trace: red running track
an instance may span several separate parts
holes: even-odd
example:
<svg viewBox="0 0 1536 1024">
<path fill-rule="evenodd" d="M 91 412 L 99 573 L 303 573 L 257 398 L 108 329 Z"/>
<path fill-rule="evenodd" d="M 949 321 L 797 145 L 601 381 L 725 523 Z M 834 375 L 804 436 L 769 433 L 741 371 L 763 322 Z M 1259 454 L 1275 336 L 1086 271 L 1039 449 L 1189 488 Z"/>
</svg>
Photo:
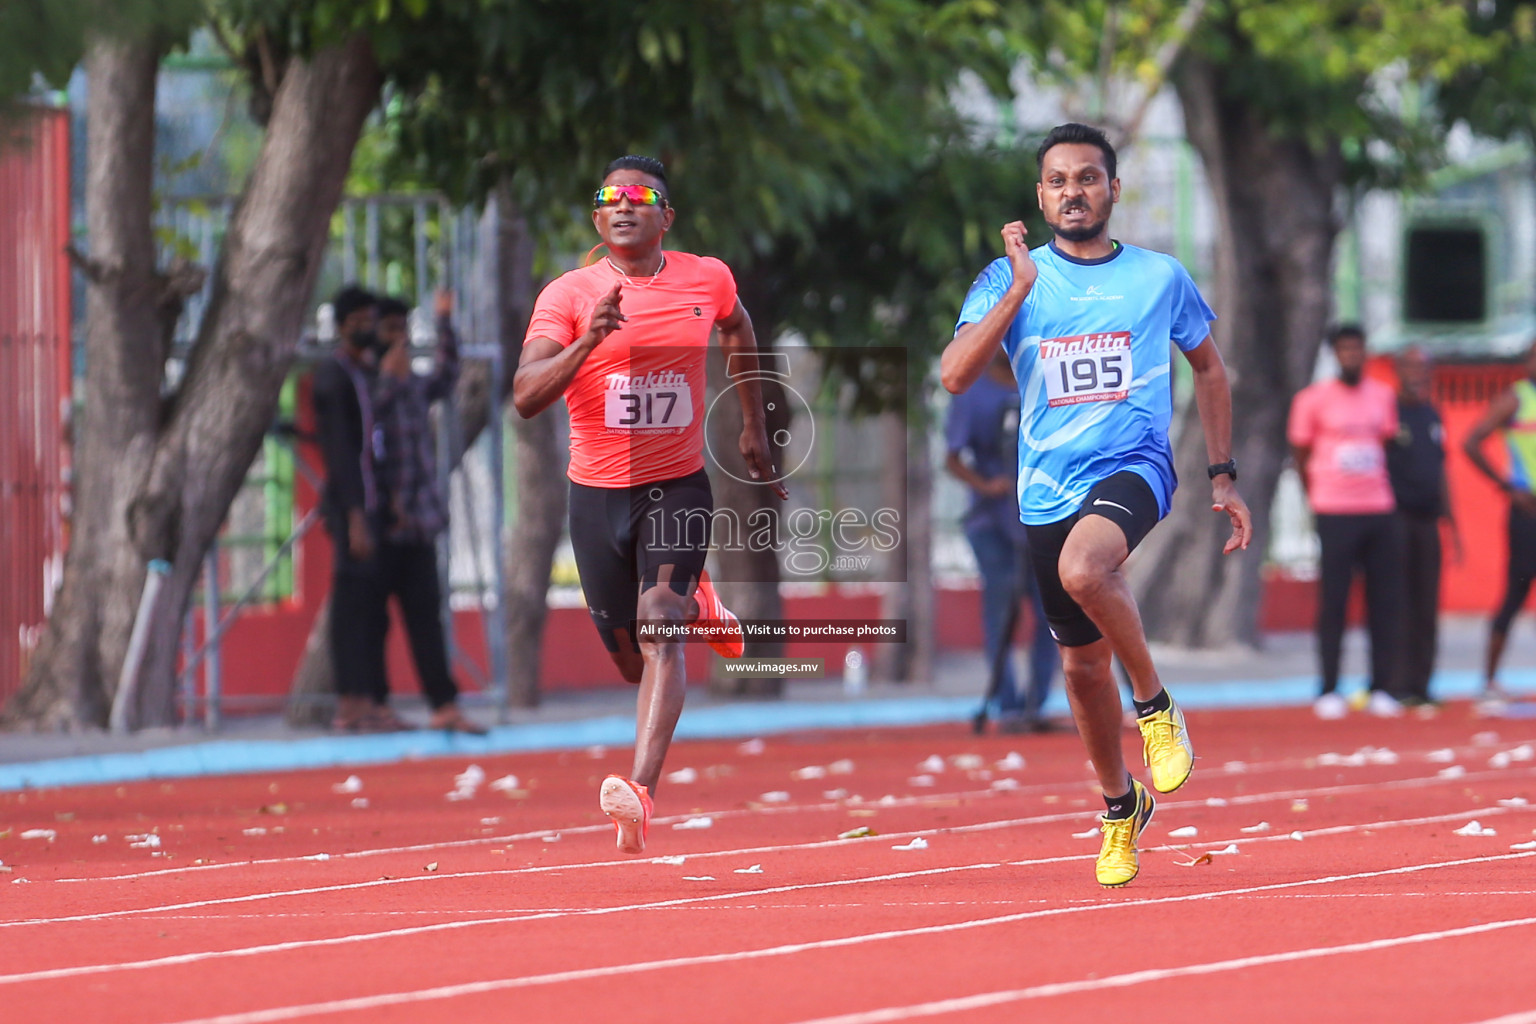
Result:
<svg viewBox="0 0 1536 1024">
<path fill-rule="evenodd" d="M 1536 722 L 1476 720 L 1464 704 L 1431 719 L 1315 721 L 1306 710 L 1190 713 L 1198 769 L 1182 791 L 1164 798 L 1144 839 L 1141 876 L 1123 891 L 1101 890 L 1092 879 L 1098 800 L 1075 735 L 971 738 L 962 726 L 772 737 L 759 745 L 697 741 L 675 745 L 669 769 L 692 768 L 697 779 L 663 786 L 646 856 L 620 856 L 595 802 L 601 776 L 627 767 L 624 749 L 481 758 L 485 780 L 448 799 L 468 760 L 431 760 L 358 770 L 362 788 L 348 793 L 338 770 L 0 794 L 0 1020 L 8 1022 L 530 1022 L 855 1024 L 935 1018 L 950 1021 L 1312 1021 L 1536 1024 L 1536 846 L 1536 729 Z M 844 841 L 838 834 L 863 825 L 879 835 Z M 1474 819 L 1489 834 L 1458 835 Z"/>
</svg>

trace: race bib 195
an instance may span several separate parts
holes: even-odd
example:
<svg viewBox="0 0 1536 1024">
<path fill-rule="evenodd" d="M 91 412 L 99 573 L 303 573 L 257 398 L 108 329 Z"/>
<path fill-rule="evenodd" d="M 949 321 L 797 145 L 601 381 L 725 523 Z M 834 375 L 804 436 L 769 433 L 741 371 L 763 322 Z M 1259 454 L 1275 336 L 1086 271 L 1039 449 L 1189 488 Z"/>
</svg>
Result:
<svg viewBox="0 0 1536 1024">
<path fill-rule="evenodd" d="M 692 422 L 693 406 L 691 387 L 684 374 L 673 371 L 660 371 L 637 376 L 610 375 L 604 401 L 605 427 L 617 430 L 668 430 L 687 426 Z"/>
<path fill-rule="evenodd" d="M 1041 340 L 1039 354 L 1050 408 L 1092 402 L 1121 401 L 1127 397 L 1132 374 L 1131 332 L 1119 331 Z"/>
</svg>

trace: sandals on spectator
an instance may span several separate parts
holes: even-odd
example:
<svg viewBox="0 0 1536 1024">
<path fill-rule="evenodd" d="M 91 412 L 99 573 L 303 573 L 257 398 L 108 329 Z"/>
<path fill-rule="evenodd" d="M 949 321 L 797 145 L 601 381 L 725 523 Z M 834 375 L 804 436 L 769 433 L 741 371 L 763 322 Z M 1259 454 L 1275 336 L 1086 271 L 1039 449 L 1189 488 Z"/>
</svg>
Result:
<svg viewBox="0 0 1536 1024">
<path fill-rule="evenodd" d="M 436 711 L 429 721 L 429 728 L 452 733 L 461 733 L 466 735 L 483 736 L 487 734 L 488 730 L 465 716 L 457 706 L 450 705 Z"/>
<path fill-rule="evenodd" d="M 416 727 L 396 714 L 393 710 L 386 706 L 376 706 L 361 719 L 358 731 L 368 733 L 389 733 L 407 731 L 413 731 Z"/>
</svg>

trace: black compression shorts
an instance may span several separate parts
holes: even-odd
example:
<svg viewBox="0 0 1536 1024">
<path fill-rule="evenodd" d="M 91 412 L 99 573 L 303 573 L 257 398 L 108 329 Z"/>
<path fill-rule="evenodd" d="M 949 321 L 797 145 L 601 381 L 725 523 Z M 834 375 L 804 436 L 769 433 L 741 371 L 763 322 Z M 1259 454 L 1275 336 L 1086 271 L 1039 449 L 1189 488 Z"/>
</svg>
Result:
<svg viewBox="0 0 1536 1024">
<path fill-rule="evenodd" d="M 664 581 L 678 594 L 690 596 L 704 568 L 709 547 L 713 501 L 708 474 L 702 469 L 688 476 L 633 487 L 606 488 L 570 483 L 570 537 L 583 591 L 593 620 L 607 649 L 617 653 L 621 647 L 614 630 L 626 630 L 630 649 L 639 651 L 634 639 L 639 594 Z"/>
<path fill-rule="evenodd" d="M 1103 480 L 1089 491 L 1078 511 L 1068 518 L 1046 525 L 1026 527 L 1033 566 L 1050 630 L 1058 644 L 1069 647 L 1086 646 L 1102 638 L 1102 633 L 1066 590 L 1061 580 L 1059 566 L 1061 552 L 1074 526 L 1085 516 L 1096 515 L 1112 520 L 1125 535 L 1128 550 L 1134 550 L 1159 520 L 1158 502 L 1150 487 L 1140 475 L 1131 471 L 1120 471 Z"/>
</svg>

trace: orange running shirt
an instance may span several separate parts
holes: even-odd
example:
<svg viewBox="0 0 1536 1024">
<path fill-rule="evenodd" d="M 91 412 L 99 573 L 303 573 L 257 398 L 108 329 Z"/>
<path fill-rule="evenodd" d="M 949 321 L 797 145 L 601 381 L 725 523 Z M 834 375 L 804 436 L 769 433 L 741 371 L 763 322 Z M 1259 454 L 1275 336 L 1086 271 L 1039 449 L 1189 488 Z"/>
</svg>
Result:
<svg viewBox="0 0 1536 1024">
<path fill-rule="evenodd" d="M 733 275 L 723 262 L 713 258 L 668 251 L 664 268 L 656 277 L 625 280 L 606 259 L 562 275 L 540 292 L 525 339 L 545 337 L 567 347 L 587 332 L 596 304 L 617 283 L 623 284 L 619 309 L 628 319 L 590 353 L 565 392 L 571 423 L 569 478 L 578 484 L 608 488 L 629 487 L 686 476 L 702 468 L 707 344 L 715 322 L 732 313 L 738 300 Z"/>
</svg>

